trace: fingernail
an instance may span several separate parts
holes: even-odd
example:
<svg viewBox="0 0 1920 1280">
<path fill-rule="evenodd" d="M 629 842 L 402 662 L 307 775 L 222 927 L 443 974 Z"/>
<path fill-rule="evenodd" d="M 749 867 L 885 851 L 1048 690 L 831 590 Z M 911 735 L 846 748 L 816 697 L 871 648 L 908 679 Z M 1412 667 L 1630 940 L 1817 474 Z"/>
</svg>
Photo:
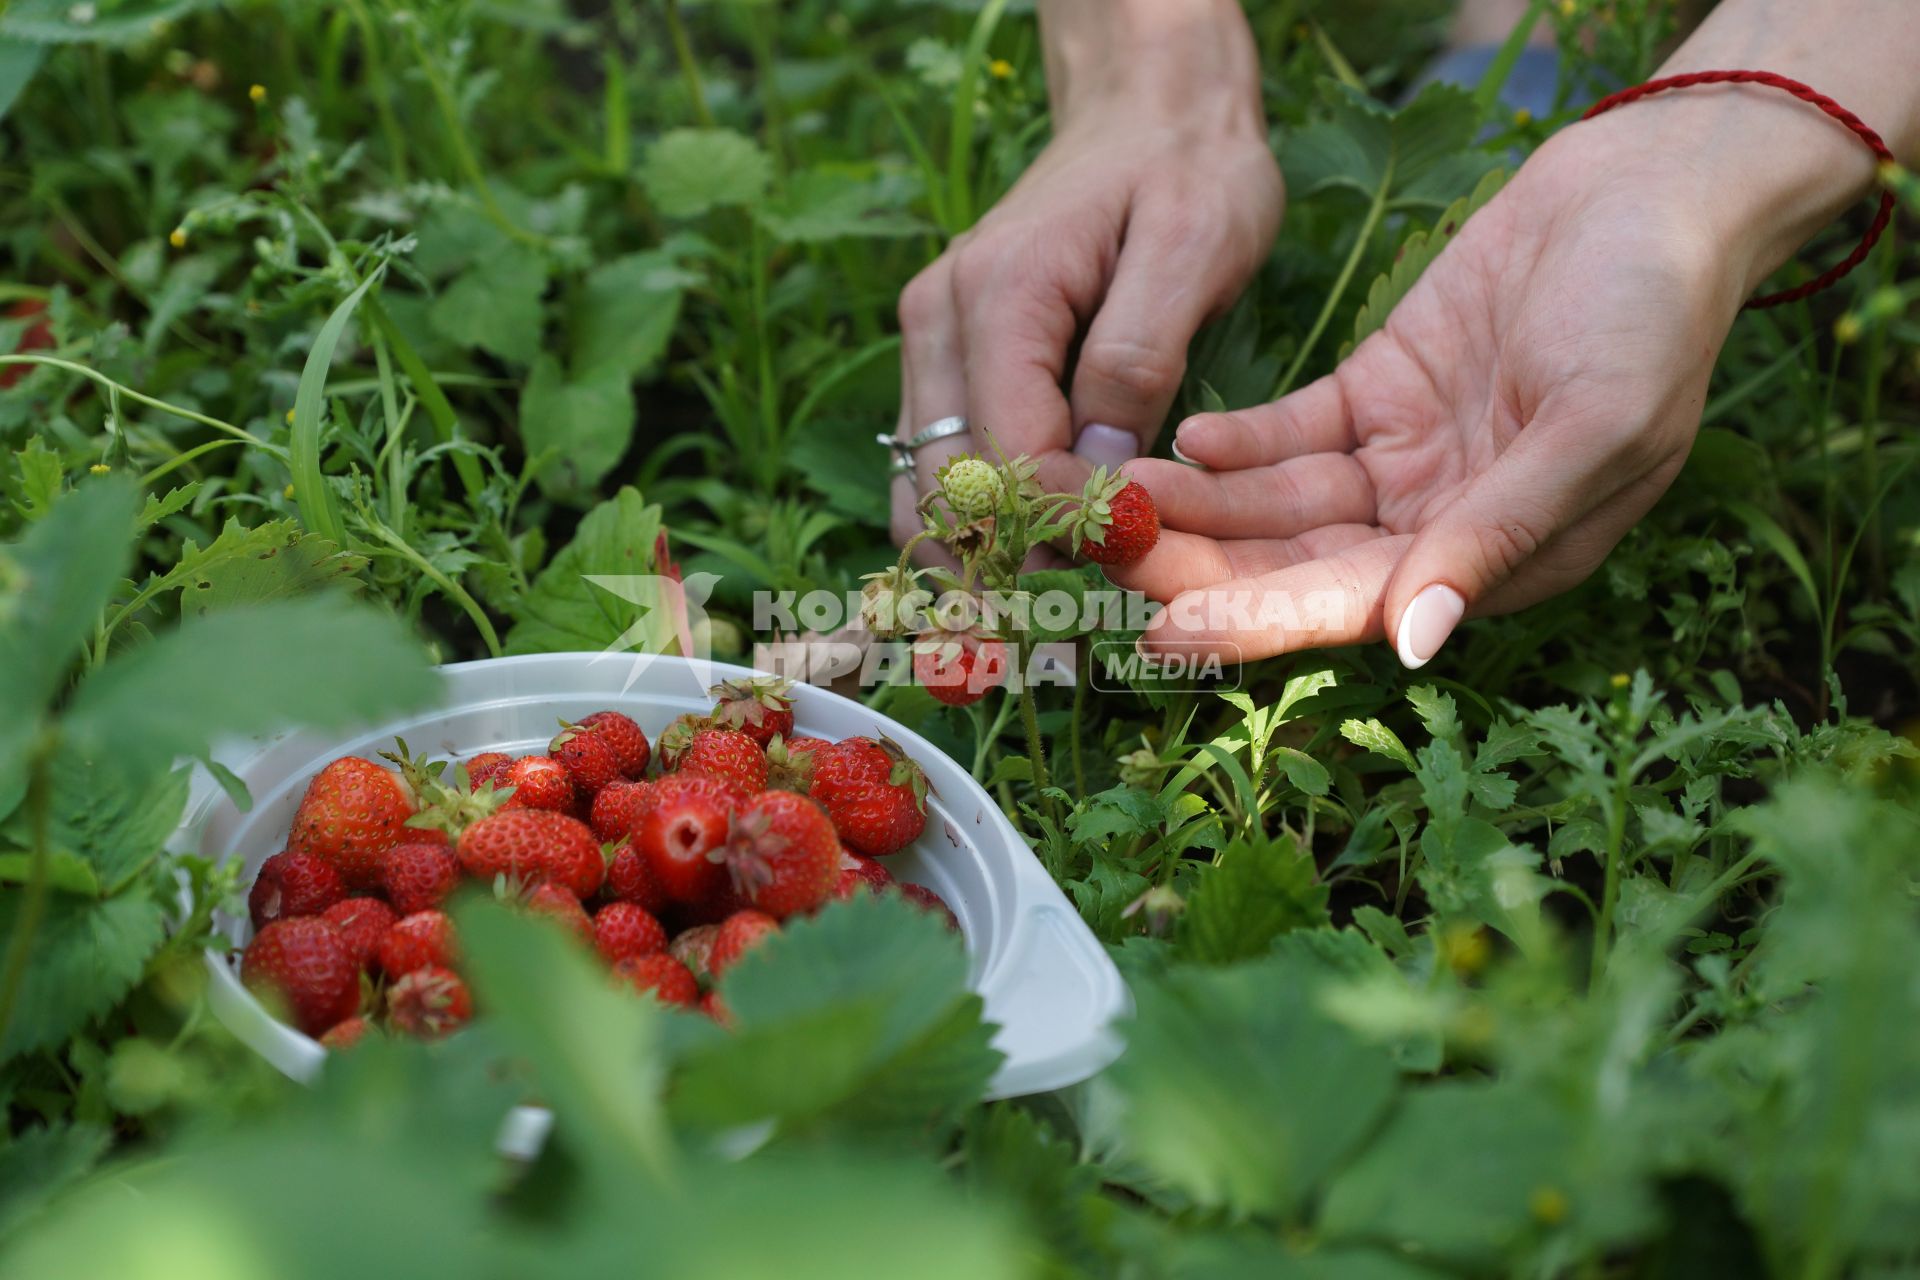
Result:
<svg viewBox="0 0 1920 1280">
<path fill-rule="evenodd" d="M 1411 670 L 1424 666 L 1438 651 L 1464 615 L 1465 601 L 1459 592 L 1445 584 L 1432 584 L 1420 591 L 1402 614 L 1395 644 L 1397 654 L 1404 667 Z"/>
<path fill-rule="evenodd" d="M 1177 437 L 1171 442 L 1170 449 L 1174 458 L 1186 465 L 1200 469 L 1207 469 L 1205 464 L 1199 462 L 1184 453 Z"/>
<path fill-rule="evenodd" d="M 1138 456 L 1138 439 L 1133 433 L 1110 425 L 1094 423 L 1083 427 L 1072 451 L 1088 462 L 1098 466 L 1115 467 Z"/>
</svg>

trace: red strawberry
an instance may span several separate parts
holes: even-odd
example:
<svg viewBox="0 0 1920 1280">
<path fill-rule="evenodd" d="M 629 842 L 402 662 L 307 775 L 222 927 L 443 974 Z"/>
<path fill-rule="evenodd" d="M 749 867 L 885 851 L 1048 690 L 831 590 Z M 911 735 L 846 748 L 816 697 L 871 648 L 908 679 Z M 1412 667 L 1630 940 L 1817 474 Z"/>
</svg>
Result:
<svg viewBox="0 0 1920 1280">
<path fill-rule="evenodd" d="M 732 729 L 706 728 L 696 732 L 679 765 L 679 772 L 703 774 L 726 781 L 742 794 L 749 795 L 764 790 L 768 779 L 769 764 L 763 748 L 745 733 Z"/>
<path fill-rule="evenodd" d="M 735 1024 L 732 1016 L 722 1000 L 717 990 L 710 990 L 701 996 L 699 1003 L 700 1010 L 721 1026 L 729 1030 L 733 1029 Z"/>
<path fill-rule="evenodd" d="M 565 770 L 577 796 L 591 797 L 609 784 L 625 777 L 620 756 L 609 739 L 591 731 L 568 725 L 549 743 L 549 755 L 560 763 Z"/>
<path fill-rule="evenodd" d="M 477 791 L 489 781 L 500 787 L 506 786 L 505 775 L 514 763 L 514 758 L 503 752 L 486 752 L 475 756 L 465 763 L 470 791 Z"/>
<path fill-rule="evenodd" d="M 591 927 L 592 940 L 602 956 L 612 963 L 634 956 L 658 953 L 667 949 L 666 931 L 650 913 L 628 902 L 614 902 L 603 907 L 593 916 Z"/>
<path fill-rule="evenodd" d="M 349 889 L 372 889 L 379 884 L 379 856 L 396 844 L 417 834 L 404 824 L 414 813 L 414 800 L 397 775 L 373 762 L 349 756 L 329 763 L 310 783 L 295 814 L 288 840 L 288 851 L 314 855 L 332 863 Z"/>
<path fill-rule="evenodd" d="M 281 852 L 263 862 L 248 896 L 250 918 L 256 929 L 279 918 L 317 915 L 346 897 L 346 889 L 338 872 L 331 863 L 308 854 Z"/>
<path fill-rule="evenodd" d="M 561 885 L 551 882 L 536 885 L 525 900 L 525 907 L 530 913 L 551 918 L 569 930 L 584 943 L 592 944 L 595 939 L 594 923 L 588 916 L 577 897 Z"/>
<path fill-rule="evenodd" d="M 734 814 L 724 855 L 736 892 L 752 907 L 777 919 L 814 909 L 826 900 L 836 877 L 841 851 L 832 823 L 811 799 L 791 792 L 772 791 L 763 793 Z"/>
<path fill-rule="evenodd" d="M 794 718 L 791 682 L 775 677 L 750 677 L 726 681 L 712 687 L 708 692 L 717 699 L 710 719 L 715 726 L 734 729 L 744 733 L 763 748 L 775 737 L 786 737 L 793 732 Z"/>
<path fill-rule="evenodd" d="M 653 876 L 669 899 L 694 904 L 712 895 L 726 877 L 720 865 L 707 855 L 725 842 L 734 794 L 725 784 L 704 776 L 680 774 L 655 782 L 651 803 L 635 824 L 632 847 L 646 860 Z"/>
<path fill-rule="evenodd" d="M 600 844 L 586 825 L 567 815 L 542 810 L 508 808 L 475 822 L 462 833 L 455 854 L 468 874 L 488 882 L 501 877 L 528 885 L 551 880 L 561 884 L 582 899 L 598 890 L 607 868 Z"/>
<path fill-rule="evenodd" d="M 603 842 L 615 842 L 630 834 L 635 820 L 647 801 L 652 784 L 644 781 L 617 781 L 603 788 L 594 798 L 590 814 L 590 827 Z"/>
<path fill-rule="evenodd" d="M 873 858 L 895 853 L 919 837 L 925 827 L 926 776 L 893 741 L 855 737 L 812 751 L 813 783 L 809 794 L 827 812 L 842 842 L 852 850 Z"/>
<path fill-rule="evenodd" d="M 457 974 L 444 966 L 429 965 L 407 972 L 389 990 L 387 996 L 389 1018 L 394 1028 L 421 1038 L 437 1038 L 450 1033 L 469 1022 L 472 1012 L 471 998 L 466 984 Z"/>
<path fill-rule="evenodd" d="M 704 924 L 683 930 L 669 945 L 668 952 L 688 968 L 700 982 L 704 982 L 710 979 L 710 958 L 719 930 L 719 924 Z"/>
<path fill-rule="evenodd" d="M 696 713 L 683 713 L 668 724 L 656 740 L 655 745 L 661 769 L 670 772 L 677 770 L 685 753 L 690 746 L 696 733 L 711 724 L 709 717 Z"/>
<path fill-rule="evenodd" d="M 1138 561 L 1151 551 L 1159 538 L 1160 523 L 1152 497 L 1143 486 L 1121 474 L 1108 474 L 1102 467 L 1088 481 L 1074 529 L 1082 557 L 1104 565 L 1127 565 Z"/>
<path fill-rule="evenodd" d="M 381 968 L 390 976 L 406 974 L 429 965 L 451 967 L 457 959 L 458 950 L 451 919 L 444 912 L 429 910 L 404 917 L 389 928 L 378 944 L 377 955 Z"/>
<path fill-rule="evenodd" d="M 617 711 L 603 710 L 592 713 L 579 721 L 579 728 L 588 729 L 609 742 L 619 759 L 622 772 L 629 778 L 637 779 L 643 776 L 649 761 L 650 751 L 648 740 L 638 724 L 629 717 Z"/>
<path fill-rule="evenodd" d="M 615 900 L 631 903 L 651 913 L 656 913 L 665 907 L 668 901 L 665 891 L 652 870 L 650 863 L 631 846 L 618 851 L 608 865 L 606 888 Z"/>
<path fill-rule="evenodd" d="M 355 1015 L 337 1023 L 322 1034 L 319 1038 L 321 1045 L 332 1051 L 345 1051 L 360 1042 L 371 1029 L 373 1025 L 363 1016 Z"/>
<path fill-rule="evenodd" d="M 834 899 L 847 899 L 862 891 L 882 893 L 895 883 L 894 877 L 881 862 L 861 855 L 843 851 L 835 882 L 830 896 Z"/>
<path fill-rule="evenodd" d="M 15 355 L 54 348 L 55 344 L 49 322 L 43 318 L 32 322 L 22 334 L 14 351 Z M 39 299 L 22 299 L 9 306 L 4 314 L 8 320 L 20 320 L 45 315 L 46 303 Z M 22 364 L 0 367 L 0 391 L 9 388 L 25 377 L 35 366 Z"/>
<path fill-rule="evenodd" d="M 326 910 L 321 918 L 338 930 L 357 966 L 364 970 L 374 963 L 380 941 L 400 917 L 385 901 L 371 897 L 355 897 L 345 899 Z"/>
<path fill-rule="evenodd" d="M 495 782 L 498 787 L 512 786 L 514 790 L 505 807 L 509 809 L 536 809 L 565 813 L 571 809 L 575 801 L 575 788 L 565 767 L 558 761 L 548 756 L 529 756 L 516 760 Z"/>
<path fill-rule="evenodd" d="M 360 998 L 360 972 L 339 932 L 323 920 L 312 917 L 298 917 L 270 922 L 245 948 L 240 972 L 245 986 L 267 999 L 280 1004 L 303 1033 L 316 1036 L 356 1013 Z"/>
<path fill-rule="evenodd" d="M 718 928 L 708 958 L 709 973 L 716 979 L 767 936 L 779 932 L 779 923 L 771 916 L 755 910 L 742 910 L 728 917 Z"/>
<path fill-rule="evenodd" d="M 449 896 L 460 880 L 461 868 L 459 861 L 441 844 L 407 842 L 396 846 L 383 855 L 381 882 L 389 901 L 400 914 L 407 915 L 437 907 Z"/>
<path fill-rule="evenodd" d="M 811 785 L 813 766 L 813 751 L 829 744 L 825 739 L 801 737 L 775 740 L 766 747 L 769 767 L 766 789 L 780 789 L 806 793 Z"/>
<path fill-rule="evenodd" d="M 954 932 L 960 932 L 960 925 L 956 916 L 935 891 L 919 884 L 900 882 L 897 891 L 907 900 L 924 911 L 944 916 L 948 928 Z"/>
<path fill-rule="evenodd" d="M 1007 671 L 1007 650 L 1002 641 L 968 632 L 936 630 L 921 635 L 914 643 L 912 665 L 915 680 L 937 700 L 951 706 L 966 706 L 978 701 L 988 692 L 1004 682 Z"/>
<path fill-rule="evenodd" d="M 638 992 L 649 993 L 663 1003 L 674 1006 L 689 1007 L 696 1005 L 699 997 L 698 985 L 687 968 L 667 954 L 655 953 L 622 959 L 613 965 L 613 973 Z"/>
</svg>

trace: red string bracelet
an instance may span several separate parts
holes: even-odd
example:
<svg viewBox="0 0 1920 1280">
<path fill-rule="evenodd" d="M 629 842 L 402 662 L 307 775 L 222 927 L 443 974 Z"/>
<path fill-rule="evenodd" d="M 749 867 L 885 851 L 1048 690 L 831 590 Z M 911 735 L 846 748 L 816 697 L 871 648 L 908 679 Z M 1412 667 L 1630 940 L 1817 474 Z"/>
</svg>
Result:
<svg viewBox="0 0 1920 1280">
<path fill-rule="evenodd" d="M 1747 70 L 1708 70 L 1651 80 L 1606 96 L 1587 110 L 1581 119 L 1590 119 L 1609 110 L 1667 90 L 1710 84 L 1753 84 L 1781 90 L 1816 107 L 1848 129 L 1870 149 L 1882 165 L 1893 165 L 1896 159 L 1879 134 L 1850 111 L 1805 84 L 1771 72 Z M 1830 287 L 1859 266 L 1877 244 L 1890 222 L 1896 201 L 1892 190 L 1883 190 L 1875 218 L 1857 247 L 1842 261 L 1812 280 L 1794 288 L 1752 299 L 1744 304 L 1746 309 L 1764 309 L 1798 301 Z"/>
</svg>

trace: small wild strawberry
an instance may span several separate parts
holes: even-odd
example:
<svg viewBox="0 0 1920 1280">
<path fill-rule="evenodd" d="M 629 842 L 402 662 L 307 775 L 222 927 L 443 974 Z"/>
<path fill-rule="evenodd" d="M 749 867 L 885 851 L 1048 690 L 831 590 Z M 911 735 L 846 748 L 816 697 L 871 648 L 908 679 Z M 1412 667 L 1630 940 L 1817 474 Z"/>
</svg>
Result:
<svg viewBox="0 0 1920 1280">
<path fill-rule="evenodd" d="M 549 755 L 564 768 L 577 796 L 592 797 L 609 784 L 625 778 L 619 754 L 608 738 L 577 725 L 568 725 L 549 743 Z"/>
<path fill-rule="evenodd" d="M 635 820 L 647 802 L 652 784 L 646 781 L 617 781 L 606 786 L 595 796 L 589 817 L 589 824 L 597 837 L 608 844 L 628 837 Z"/>
<path fill-rule="evenodd" d="M 402 916 L 440 906 L 460 882 L 461 864 L 444 845 L 424 842 L 407 842 L 388 850 L 382 857 L 381 883 L 388 900 Z"/>
<path fill-rule="evenodd" d="M 668 948 L 669 953 L 687 967 L 700 982 L 705 983 L 711 977 L 710 962 L 711 952 L 719 931 L 719 924 L 701 924 L 682 930 L 672 941 Z"/>
<path fill-rule="evenodd" d="M 895 884 L 895 879 L 882 863 L 871 858 L 843 850 L 830 897 L 834 899 L 847 899 L 861 892 L 882 893 Z"/>
<path fill-rule="evenodd" d="M 583 718 L 578 722 L 579 728 L 591 731 L 605 740 L 613 747 L 625 776 L 634 779 L 643 778 L 649 761 L 650 747 L 644 732 L 634 720 L 618 711 L 600 710 Z"/>
<path fill-rule="evenodd" d="M 703 774 L 727 782 L 743 795 L 750 795 L 765 789 L 769 767 L 766 755 L 760 744 L 744 732 L 711 726 L 697 731 L 680 761 L 679 772 L 686 774 Z"/>
<path fill-rule="evenodd" d="M 330 762 L 310 783 L 295 814 L 288 839 L 288 851 L 313 855 L 333 864 L 349 889 L 372 889 L 378 885 L 380 855 L 395 844 L 417 834 L 405 824 L 415 811 L 413 798 L 397 774 L 370 761 L 350 756 Z"/>
<path fill-rule="evenodd" d="M 608 864 L 605 886 L 613 900 L 632 903 L 651 913 L 657 913 L 667 905 L 668 899 L 665 890 L 653 872 L 648 860 L 629 844 L 618 850 Z"/>
<path fill-rule="evenodd" d="M 1154 548 L 1160 534 L 1160 524 L 1153 498 L 1143 486 L 1119 473 L 1109 475 L 1102 467 L 1089 479 L 1073 529 L 1082 557 L 1104 565 L 1123 566 L 1138 562 Z"/>
<path fill-rule="evenodd" d="M 407 972 L 390 987 L 387 994 L 389 1020 L 396 1029 L 417 1037 L 431 1039 L 446 1035 L 466 1024 L 472 1015 L 471 996 L 465 983 L 457 974 L 444 966 L 430 965 Z"/>
<path fill-rule="evenodd" d="M 382 970 L 392 977 L 431 965 L 451 967 L 459 955 L 452 920 L 441 911 L 430 910 L 412 914 L 397 921 L 380 940 L 376 954 Z"/>
<path fill-rule="evenodd" d="M 534 809 L 566 813 L 573 807 L 576 794 L 573 783 L 565 767 L 550 756 L 528 756 L 517 760 L 495 780 L 496 786 L 511 786 L 514 790 L 505 807 L 511 809 Z"/>
<path fill-rule="evenodd" d="M 651 802 L 636 823 L 632 839 L 634 849 L 646 860 L 655 880 L 669 899 L 683 903 L 699 903 L 710 897 L 725 878 L 722 867 L 708 855 L 723 844 L 727 837 L 729 815 L 736 796 L 726 784 L 703 775 L 680 773 L 656 781 Z"/>
<path fill-rule="evenodd" d="M 602 907 L 592 918 L 591 929 L 592 941 L 602 956 L 611 963 L 634 956 L 657 953 L 667 950 L 667 938 L 665 930 L 653 915 L 640 907 L 628 902 L 614 902 Z"/>
<path fill-rule="evenodd" d="M 339 932 L 320 918 L 300 917 L 274 921 L 256 934 L 242 955 L 241 978 L 249 989 L 282 1007 L 301 1031 L 316 1036 L 356 1013 L 360 997 L 359 970 Z"/>
<path fill-rule="evenodd" d="M 895 742 L 855 736 L 813 751 L 813 782 L 809 794 L 826 812 L 843 842 L 851 850 L 874 858 L 893 854 L 919 837 L 925 827 L 926 776 Z"/>
<path fill-rule="evenodd" d="M 1005 681 L 1007 670 L 1007 649 L 1002 641 L 967 631 L 951 631 L 937 628 L 918 635 L 913 646 L 912 666 L 915 680 L 938 701 L 951 706 L 966 706 L 978 701 L 988 692 Z"/>
<path fill-rule="evenodd" d="M 471 791 L 477 791 L 488 782 L 492 782 L 497 786 L 505 786 L 505 775 L 514 763 L 514 758 L 503 752 L 484 752 L 470 759 L 465 765 Z"/>
<path fill-rule="evenodd" d="M 612 970 L 615 977 L 639 993 L 648 994 L 670 1006 L 689 1007 L 697 1004 L 699 995 L 698 984 L 686 967 L 663 952 L 625 958 L 615 963 Z"/>
<path fill-rule="evenodd" d="M 940 468 L 936 476 L 939 491 L 956 518 L 962 521 L 974 521 L 993 514 L 1006 494 L 1006 484 L 998 468 L 981 458 L 969 455 L 960 455 L 951 459 Z"/>
<path fill-rule="evenodd" d="M 836 877 L 841 851 L 833 825 L 814 801 L 791 792 L 769 790 L 735 812 L 722 854 L 738 896 L 749 906 L 778 919 L 813 910 L 827 899 Z"/>
<path fill-rule="evenodd" d="M 558 923 L 581 941 L 590 944 L 594 941 L 594 926 L 577 897 L 561 885 L 549 881 L 533 887 L 524 900 L 525 909 L 532 914 L 545 917 Z"/>
<path fill-rule="evenodd" d="M 672 772 L 680 767 L 682 757 L 691 744 L 696 733 L 710 724 L 709 717 L 696 713 L 683 713 L 670 722 L 661 733 L 655 743 L 660 766 L 663 771 Z"/>
<path fill-rule="evenodd" d="M 345 897 L 347 891 L 340 875 L 331 863 L 309 854 L 281 852 L 263 862 L 248 896 L 250 918 L 256 929 L 279 918 L 317 915 Z"/>
<path fill-rule="evenodd" d="M 338 930 L 356 965 L 364 970 L 374 964 L 379 943 L 399 917 L 387 903 L 377 898 L 363 896 L 344 899 L 326 910 L 320 917 Z"/>
<path fill-rule="evenodd" d="M 529 885 L 551 880 L 561 884 L 580 899 L 596 892 L 605 878 L 606 865 L 599 841 L 585 824 L 567 815 L 539 809 L 505 809 L 477 821 L 463 831 L 454 852 L 469 875 L 487 882 L 500 878 Z"/>
<path fill-rule="evenodd" d="M 338 1052 L 350 1049 L 362 1040 L 373 1027 L 365 1016 L 356 1015 L 338 1022 L 318 1037 L 322 1047 Z"/>
<path fill-rule="evenodd" d="M 725 681 L 712 687 L 709 692 L 716 700 L 711 719 L 714 726 L 739 730 L 764 749 L 773 738 L 790 736 L 794 727 L 792 682 L 774 677 L 749 677 Z"/>
<path fill-rule="evenodd" d="M 934 891 L 924 886 L 913 883 L 901 882 L 896 887 L 901 896 L 923 911 L 942 916 L 949 929 L 954 932 L 960 932 L 959 920 L 941 897 Z"/>
<path fill-rule="evenodd" d="M 709 973 L 717 979 L 747 952 L 757 946 L 768 936 L 779 932 L 779 922 L 769 915 L 756 910 L 742 910 L 729 916 L 720 924 L 708 957 Z"/>
</svg>

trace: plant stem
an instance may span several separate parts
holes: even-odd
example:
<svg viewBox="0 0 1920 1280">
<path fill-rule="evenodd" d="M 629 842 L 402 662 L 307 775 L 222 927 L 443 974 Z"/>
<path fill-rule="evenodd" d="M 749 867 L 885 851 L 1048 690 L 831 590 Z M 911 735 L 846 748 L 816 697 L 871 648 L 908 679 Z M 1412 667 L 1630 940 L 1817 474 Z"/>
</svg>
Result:
<svg viewBox="0 0 1920 1280">
<path fill-rule="evenodd" d="M 1595 928 L 1589 979 L 1589 991 L 1596 989 L 1604 970 L 1609 949 L 1612 921 L 1619 893 L 1627 811 L 1631 784 L 1627 762 L 1618 758 L 1615 764 L 1616 778 L 1603 871 L 1604 875 L 1602 902 Z"/>
<path fill-rule="evenodd" d="M 1335 283 L 1308 334 L 1270 398 L 1279 399 L 1291 390 L 1349 285 L 1384 213 L 1394 177 L 1395 157 L 1389 156 L 1382 178 L 1350 252 Z"/>
<path fill-rule="evenodd" d="M 1050 820 L 1056 817 L 1054 800 L 1047 792 L 1050 786 L 1043 744 L 1038 725 L 1037 708 L 1032 689 L 1025 679 L 1031 643 L 1023 638 L 1015 644 L 1018 667 L 1015 677 L 1021 680 L 1020 699 L 1022 723 L 1027 743 L 1034 789 L 1041 802 L 1042 810 Z"/>
<path fill-rule="evenodd" d="M 664 0 L 665 16 L 677 63 L 686 86 L 695 118 L 703 128 L 715 128 L 715 121 L 707 104 L 702 81 L 680 13 L 678 0 Z"/>
<path fill-rule="evenodd" d="M 1087 794 L 1082 745 L 1082 722 L 1088 671 L 1091 661 L 1090 647 L 1083 636 L 1076 641 L 1079 659 L 1079 669 L 1076 673 L 1072 702 L 1069 736 L 1072 765 L 1076 794 L 1083 797 Z"/>
<path fill-rule="evenodd" d="M 113 392 L 139 403 L 181 418 L 214 428 L 239 440 L 259 447 L 282 461 L 286 458 L 285 449 L 270 444 L 240 427 L 142 394 L 82 364 L 55 357 L 23 355 L 0 355 L 0 366 L 15 364 L 41 364 L 83 375 Z"/>
</svg>

